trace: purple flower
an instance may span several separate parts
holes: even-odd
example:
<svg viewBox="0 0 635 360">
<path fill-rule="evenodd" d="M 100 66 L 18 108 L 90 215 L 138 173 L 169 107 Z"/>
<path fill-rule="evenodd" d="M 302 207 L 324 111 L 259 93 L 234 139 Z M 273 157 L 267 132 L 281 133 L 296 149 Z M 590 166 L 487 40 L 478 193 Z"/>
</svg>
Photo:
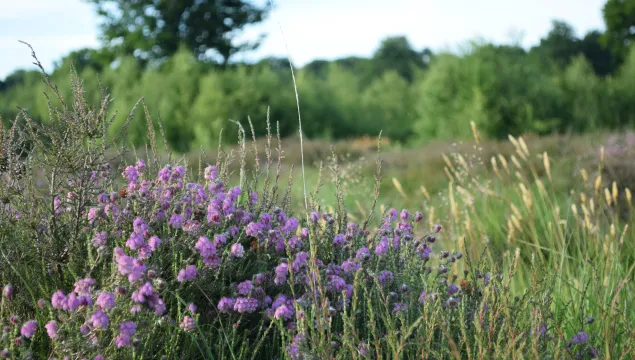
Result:
<svg viewBox="0 0 635 360">
<path fill-rule="evenodd" d="M 171 226 L 176 229 L 180 229 L 182 226 L 183 222 L 183 218 L 178 214 L 172 214 L 172 215 L 168 223 L 169 226 Z"/>
<path fill-rule="evenodd" d="M 341 267 L 343 271 L 347 273 L 351 273 L 355 272 L 360 269 L 360 264 L 357 262 L 349 258 L 343 262 Z"/>
<path fill-rule="evenodd" d="M 386 285 L 392 282 L 394 278 L 393 273 L 389 271 L 385 270 L 378 275 L 378 282 L 382 285 Z"/>
<path fill-rule="evenodd" d="M 417 211 L 415 214 L 414 221 L 416 222 L 420 222 L 423 218 L 423 214 L 421 212 Z"/>
<path fill-rule="evenodd" d="M 60 290 L 59 290 L 53 294 L 51 299 L 51 303 L 54 309 L 62 309 L 66 306 L 67 299 L 66 295 Z"/>
<path fill-rule="evenodd" d="M 111 293 L 107 292 L 103 292 L 97 297 L 96 304 L 96 305 L 100 307 L 104 310 L 108 310 L 113 308 L 115 305 L 115 295 Z"/>
<path fill-rule="evenodd" d="M 180 270 L 177 277 L 177 281 L 179 282 L 192 281 L 197 275 L 197 270 L 196 266 L 192 265 L 189 265 L 185 268 Z"/>
<path fill-rule="evenodd" d="M 92 245 L 97 248 L 101 246 L 105 246 L 107 243 L 107 233 L 105 232 L 99 232 L 95 234 L 95 237 L 92 242 Z"/>
<path fill-rule="evenodd" d="M 195 248 L 199 251 L 200 255 L 205 258 L 210 257 L 216 255 L 216 247 L 210 242 L 208 238 L 203 236 L 202 238 L 201 236 L 195 245 Z"/>
<path fill-rule="evenodd" d="M 120 324 L 119 328 L 120 334 L 126 335 L 129 336 L 133 336 L 136 332 L 136 324 L 133 322 L 129 321 L 125 321 Z"/>
<path fill-rule="evenodd" d="M 130 336 L 122 334 L 119 334 L 115 339 L 115 341 L 117 348 L 127 347 L 130 346 L 131 342 Z"/>
<path fill-rule="evenodd" d="M 341 234 L 336 234 L 333 240 L 333 245 L 336 246 L 341 246 L 345 241 L 345 236 Z"/>
<path fill-rule="evenodd" d="M 328 280 L 328 289 L 333 292 L 340 292 L 346 288 L 346 284 L 345 280 L 340 277 L 336 275 L 331 275 Z"/>
<path fill-rule="evenodd" d="M 232 298 L 222 297 L 217 306 L 219 311 L 223 313 L 227 313 L 228 312 L 234 308 L 235 300 Z"/>
<path fill-rule="evenodd" d="M 185 315 L 183 318 L 182 322 L 180 323 L 180 327 L 184 330 L 188 332 L 189 332 L 193 331 L 195 326 L 195 322 L 193 318 L 189 316 Z"/>
<path fill-rule="evenodd" d="M 439 224 L 435 224 L 432 229 L 434 233 L 438 233 L 442 230 L 442 226 Z"/>
<path fill-rule="evenodd" d="M 389 221 L 390 222 L 394 222 L 397 218 L 398 215 L 398 211 L 396 209 L 392 208 L 390 209 L 389 209 L 387 218 Z"/>
<path fill-rule="evenodd" d="M 425 303 L 426 291 L 424 290 L 422 290 L 418 299 L 419 303 L 423 304 Z"/>
<path fill-rule="evenodd" d="M 197 306 L 195 304 L 191 303 L 189 304 L 188 305 L 186 309 L 190 312 L 190 313 L 195 314 L 197 310 Z"/>
<path fill-rule="evenodd" d="M 5 285 L 2 292 L 3 296 L 7 299 L 10 300 L 13 298 L 15 288 L 12 285 L 8 284 L 9 285 Z"/>
<path fill-rule="evenodd" d="M 397 314 L 401 312 L 406 312 L 407 308 L 406 304 L 402 302 L 396 302 L 398 303 L 394 303 L 393 308 L 393 312 L 392 310 L 393 315 Z"/>
<path fill-rule="evenodd" d="M 365 247 L 361 247 L 356 253 L 356 259 L 359 260 L 364 260 L 370 257 L 370 250 Z"/>
<path fill-rule="evenodd" d="M 98 309 L 91 315 L 90 320 L 91 323 L 94 328 L 106 328 L 109 324 L 109 318 L 107 314 L 105 313 L 100 309 Z"/>
<path fill-rule="evenodd" d="M 128 240 L 126 241 L 126 245 L 129 249 L 133 250 L 137 250 L 138 249 L 145 244 L 145 242 L 143 236 L 133 232 L 130 236 Z"/>
<path fill-rule="evenodd" d="M 382 257 L 386 255 L 388 251 L 389 247 L 389 245 L 388 241 L 384 238 L 377 246 L 375 249 L 375 254 L 380 257 Z"/>
<path fill-rule="evenodd" d="M 101 355 L 99 354 L 95 356 L 93 360 L 104 360 L 104 357 Z"/>
<path fill-rule="evenodd" d="M 59 336 L 57 332 L 58 331 L 58 327 L 56 321 L 52 320 L 53 321 L 49 321 L 45 326 L 45 328 L 50 339 L 58 339 Z"/>
<path fill-rule="evenodd" d="M 258 237 L 260 232 L 264 229 L 263 228 L 262 224 L 255 222 L 257 223 L 252 222 L 247 225 L 246 231 L 245 234 L 251 237 Z"/>
<path fill-rule="evenodd" d="M 144 235 L 145 232 L 148 231 L 148 226 L 144 221 L 144 220 L 138 217 L 133 221 L 133 232 L 139 235 Z"/>
<path fill-rule="evenodd" d="M 310 213 L 310 218 L 311 222 L 316 223 L 317 223 L 319 219 L 319 213 L 314 211 Z"/>
<path fill-rule="evenodd" d="M 122 175 L 127 178 L 128 182 L 131 183 L 137 183 L 139 175 L 136 167 L 131 165 L 126 167 Z"/>
<path fill-rule="evenodd" d="M 20 331 L 21 335 L 27 338 L 30 338 L 36 333 L 38 326 L 37 322 L 33 320 L 30 320 L 23 324 Z"/>
<path fill-rule="evenodd" d="M 282 304 L 277 308 L 276 309 L 274 313 L 274 317 L 276 320 L 283 319 L 289 319 L 293 316 L 294 312 L 294 308 L 286 304 Z"/>
<path fill-rule="evenodd" d="M 573 344 L 575 345 L 579 344 L 583 344 L 587 341 L 589 337 L 587 333 L 583 331 L 582 331 L 578 333 L 569 341 L 569 344 Z"/>
<path fill-rule="evenodd" d="M 294 272 L 299 272 L 302 267 L 306 265 L 306 262 L 308 258 L 308 254 L 305 252 L 300 252 L 295 255 L 295 258 L 292 264 L 292 269 L 293 267 Z"/>
<path fill-rule="evenodd" d="M 275 275 L 274 282 L 277 286 L 285 282 L 287 277 L 288 271 L 288 266 L 286 263 L 282 263 L 276 267 L 275 270 Z"/>
<path fill-rule="evenodd" d="M 217 177 L 218 173 L 217 167 L 215 166 L 209 166 L 204 169 L 204 177 L 206 180 L 213 181 Z"/>
<path fill-rule="evenodd" d="M 152 251 L 156 251 L 158 247 L 159 247 L 161 243 L 161 239 L 159 237 L 155 236 L 154 236 L 149 239 L 148 244 L 150 248 Z"/>
<path fill-rule="evenodd" d="M 255 311 L 258 306 L 258 302 L 259 303 L 257 299 L 240 297 L 235 299 L 234 308 L 234 310 L 240 313 L 246 313 L 244 312 L 250 313 Z"/>
<path fill-rule="evenodd" d="M 455 284 L 451 284 L 448 288 L 448 294 L 449 296 L 453 296 L 458 290 L 458 288 Z"/>
<path fill-rule="evenodd" d="M 241 243 L 236 243 L 231 245 L 231 255 L 236 258 L 242 258 L 244 255 L 244 249 Z"/>
<path fill-rule="evenodd" d="M 489 282 L 490 278 L 490 274 L 489 272 L 485 274 L 483 280 L 485 286 L 487 286 Z"/>
<path fill-rule="evenodd" d="M 410 217 L 410 213 L 405 209 L 403 209 L 400 214 L 400 219 L 403 221 L 407 221 Z"/>
<path fill-rule="evenodd" d="M 248 295 L 250 292 L 252 288 L 252 282 L 249 280 L 245 280 L 247 281 L 242 282 L 237 286 L 238 292 L 241 295 Z"/>
</svg>

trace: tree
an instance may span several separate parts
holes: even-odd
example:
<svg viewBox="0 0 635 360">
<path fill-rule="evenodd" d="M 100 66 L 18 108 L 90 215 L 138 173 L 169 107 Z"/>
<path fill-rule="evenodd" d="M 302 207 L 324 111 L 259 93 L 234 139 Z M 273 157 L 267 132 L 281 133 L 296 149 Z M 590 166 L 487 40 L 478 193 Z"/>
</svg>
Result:
<svg viewBox="0 0 635 360">
<path fill-rule="evenodd" d="M 429 50 L 424 53 L 420 53 L 413 49 L 406 37 L 402 36 L 396 36 L 394 37 L 389 37 L 381 41 L 380 45 L 373 57 L 376 74 L 381 74 L 389 70 L 393 70 L 409 82 L 413 81 L 414 75 L 414 68 L 425 68 L 427 64 L 423 61 L 430 58 Z"/>
<path fill-rule="evenodd" d="M 582 53 L 591 64 L 596 75 L 601 76 L 605 76 L 613 72 L 615 68 L 614 58 L 610 50 L 603 44 L 602 35 L 599 31 L 592 31 L 587 33 L 580 43 L 580 49 Z"/>
<path fill-rule="evenodd" d="M 269 6 L 259 7 L 243 0 L 86 0 L 96 4 L 100 16 L 104 18 L 102 25 L 102 40 L 106 47 L 121 54 L 132 54 L 139 58 L 152 60 L 163 59 L 175 53 L 182 43 L 200 59 L 208 58 L 214 50 L 222 59 L 223 64 L 227 63 L 232 55 L 238 52 L 254 49 L 259 45 L 259 41 L 238 43 L 234 41 L 240 31 L 244 26 L 262 21 L 268 12 Z"/>
<path fill-rule="evenodd" d="M 628 48 L 635 42 L 635 0 L 608 0 L 603 9 L 603 17 L 606 25 L 605 40 L 620 63 L 626 56 L 628 52 Z"/>
<path fill-rule="evenodd" d="M 580 46 L 578 38 L 576 37 L 574 29 L 570 25 L 565 22 L 557 20 L 552 21 L 552 28 L 546 36 L 540 40 L 540 44 L 532 49 L 532 52 L 538 54 L 541 58 L 550 60 L 555 64 L 562 69 L 567 66 L 574 57 L 580 53 Z"/>
</svg>

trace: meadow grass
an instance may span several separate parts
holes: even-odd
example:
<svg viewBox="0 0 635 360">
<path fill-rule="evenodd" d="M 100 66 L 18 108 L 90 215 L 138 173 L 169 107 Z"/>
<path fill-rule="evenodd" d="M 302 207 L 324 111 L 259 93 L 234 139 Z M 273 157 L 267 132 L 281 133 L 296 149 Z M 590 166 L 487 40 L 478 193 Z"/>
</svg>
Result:
<svg viewBox="0 0 635 360">
<path fill-rule="evenodd" d="M 635 258 L 629 149 L 604 151 L 605 136 L 527 138 L 509 136 L 508 141 L 483 141 L 474 128 L 474 141 L 454 144 L 435 143 L 423 148 L 401 148 L 383 141 L 379 153 L 371 140 L 334 143 L 304 141 L 307 186 L 311 191 L 308 213 L 304 206 L 296 139 L 281 141 L 274 136 L 247 142 L 243 132 L 237 148 L 220 148 L 214 157 L 202 151 L 178 157 L 162 146 L 149 110 L 140 102 L 137 110 L 144 110 L 149 126 L 147 148 L 125 152 L 125 125 L 115 140 L 107 137 L 109 97 L 95 105 L 85 102 L 80 79 L 73 77 L 73 99 L 62 99 L 51 83 L 50 118 L 43 124 L 33 122 L 24 109 L 2 136 L 0 196 L 4 202 L 0 214 L 0 281 L 4 286 L 0 314 L 0 358 L 139 359 L 145 358 L 232 359 L 286 358 L 291 359 L 385 359 L 633 358 L 635 306 L 632 299 Z"/>
</svg>

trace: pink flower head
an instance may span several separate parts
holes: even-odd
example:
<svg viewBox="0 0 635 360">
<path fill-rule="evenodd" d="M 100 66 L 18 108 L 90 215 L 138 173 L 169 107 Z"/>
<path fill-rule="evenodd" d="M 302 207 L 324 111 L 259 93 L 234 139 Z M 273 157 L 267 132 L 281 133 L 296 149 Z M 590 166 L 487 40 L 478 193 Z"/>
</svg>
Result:
<svg viewBox="0 0 635 360">
<path fill-rule="evenodd" d="M 23 324 L 20 331 L 22 336 L 27 337 L 25 338 L 30 338 L 36 333 L 38 326 L 36 321 L 32 320 L 30 320 Z"/>
<path fill-rule="evenodd" d="M 185 268 L 180 270 L 177 277 L 177 281 L 182 282 L 188 281 L 192 281 L 196 276 L 197 275 L 197 271 L 196 266 L 192 265 L 190 265 Z"/>
<path fill-rule="evenodd" d="M 231 255 L 236 258 L 242 258 L 244 255 L 244 249 L 241 243 L 236 243 L 231 245 Z"/>
<path fill-rule="evenodd" d="M 57 332 L 58 331 L 58 327 L 56 321 L 52 320 L 53 321 L 49 321 L 45 326 L 49 338 L 54 339 L 58 339 L 59 335 Z"/>
<path fill-rule="evenodd" d="M 186 331 L 189 332 L 193 331 L 195 326 L 195 322 L 193 318 L 189 316 L 185 315 L 187 316 L 184 316 L 182 322 L 180 323 L 180 327 Z"/>
<path fill-rule="evenodd" d="M 98 309 L 90 316 L 90 321 L 93 327 L 96 328 L 101 329 L 106 328 L 109 324 L 109 316 L 100 309 Z"/>
<path fill-rule="evenodd" d="M 107 292 L 103 292 L 97 297 L 96 304 L 96 305 L 100 307 L 104 310 L 108 310 L 112 309 L 115 305 L 115 295 L 111 293 Z"/>
</svg>

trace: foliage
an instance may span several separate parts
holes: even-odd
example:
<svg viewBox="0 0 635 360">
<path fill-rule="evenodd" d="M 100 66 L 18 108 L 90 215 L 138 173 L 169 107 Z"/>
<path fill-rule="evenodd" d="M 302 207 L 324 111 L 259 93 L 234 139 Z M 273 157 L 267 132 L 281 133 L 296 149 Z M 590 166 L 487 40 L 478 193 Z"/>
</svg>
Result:
<svg viewBox="0 0 635 360">
<path fill-rule="evenodd" d="M 226 64 L 234 53 L 257 47 L 258 42 L 236 44 L 235 39 L 241 29 L 248 25 L 262 21 L 269 10 L 269 6 L 259 7 L 247 1 L 239 0 L 212 0 L 202 1 L 186 0 L 182 1 L 126 0 L 87 0 L 97 5 L 98 13 L 103 19 L 102 28 L 102 39 L 106 48 L 111 52 L 122 55 L 132 55 L 147 60 L 163 59 L 177 52 L 178 48 L 183 44 L 198 58 L 203 59 L 210 55 L 208 51 L 215 51 Z"/>
<path fill-rule="evenodd" d="M 287 188 L 282 187 L 283 153 L 266 133 L 265 160 L 246 167 L 247 150 L 244 131 L 239 131 L 238 152 L 218 154 L 216 166 L 203 157 L 197 171 L 160 153 L 154 122 L 144 103 L 132 110 L 145 110 L 148 142 L 144 158 L 126 166 L 126 149 L 117 145 L 135 119 L 131 113 L 119 129 L 110 129 L 114 120 L 106 114 L 110 99 L 105 91 L 95 104 L 87 101 L 81 81 L 73 74 L 70 97 L 64 97 L 48 80 L 50 117 L 38 124 L 23 109 L 10 128 L 1 130 L 0 221 L 0 280 L 2 284 L 0 355 L 4 358 L 149 358 L 329 358 L 626 358 L 633 355 L 634 315 L 632 272 L 635 267 L 631 191 L 615 183 L 609 188 L 602 184 L 602 161 L 597 174 L 580 171 L 584 183 L 573 195 L 558 191 L 547 152 L 534 157 L 522 138 L 509 137 L 516 154 L 494 158 L 486 179 L 459 152 L 445 157 L 448 190 L 433 198 L 426 194 L 425 212 L 378 208 L 383 161 L 377 157 L 374 195 L 362 221 L 350 222 L 345 202 L 343 165 L 333 156 L 319 177 L 308 208 L 294 206 L 291 177 Z M 321 188 L 327 175 L 335 197 L 326 207 L 320 206 Z M 172 71 L 196 71 L 182 58 Z M 237 174 L 232 171 L 232 160 L 238 160 Z M 408 199 L 397 179 L 394 186 Z"/>
</svg>

